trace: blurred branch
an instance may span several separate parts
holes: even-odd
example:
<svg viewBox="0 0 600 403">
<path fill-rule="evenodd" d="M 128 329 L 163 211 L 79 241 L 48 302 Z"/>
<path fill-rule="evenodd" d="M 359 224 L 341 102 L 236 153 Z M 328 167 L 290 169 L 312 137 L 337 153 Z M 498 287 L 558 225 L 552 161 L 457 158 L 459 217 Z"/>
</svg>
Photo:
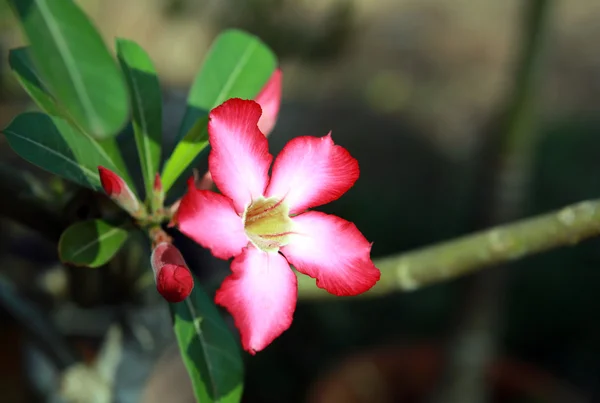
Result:
<svg viewBox="0 0 600 403">
<path fill-rule="evenodd" d="M 381 279 L 374 288 L 363 295 L 367 297 L 391 293 L 397 291 L 407 291 L 414 290 L 433 283 L 444 281 L 473 272 L 495 264 L 512 261 L 541 252 L 563 246 L 572 245 L 600 234 L 600 200 L 592 200 L 570 205 L 560 210 L 478 232 L 453 240 L 444 242 L 410 252 L 375 260 L 375 264 L 382 272 Z M 306 276 L 298 276 L 299 298 L 316 298 L 325 297 L 329 294 L 315 286 L 314 280 Z"/>
<path fill-rule="evenodd" d="M 600 204 L 600 200 L 572 205 L 559 211 L 478 232 L 470 235 L 414 251 L 376 260 L 375 264 L 382 271 L 382 278 L 373 289 L 364 295 L 373 296 L 401 290 L 413 290 L 432 283 L 448 280 L 487 267 L 569 244 L 600 234 L 600 211 L 596 211 Z M 487 225 L 514 220 L 518 217 L 522 205 L 523 191 L 530 179 L 531 154 L 537 138 L 535 130 L 535 102 L 543 51 L 543 42 L 550 0 L 528 0 L 523 26 L 522 43 L 512 92 L 508 98 L 505 123 L 497 139 L 491 139 L 491 156 L 486 153 L 486 160 L 493 162 L 488 168 L 490 175 L 483 177 L 478 186 L 486 185 L 490 194 L 486 201 L 479 200 L 478 204 L 488 209 L 488 216 L 475 218 Z M 318 298 L 330 295 L 314 286 L 314 280 L 305 276 L 298 276 L 299 298 Z"/>
<path fill-rule="evenodd" d="M 537 109 L 544 54 L 544 40 L 548 25 L 549 0 L 529 0 L 523 4 L 520 46 L 512 90 L 503 109 L 502 119 L 495 136 L 483 138 L 484 151 L 481 155 L 484 162 L 478 170 L 482 175 L 479 182 L 474 185 L 479 196 L 473 209 L 474 228 L 491 226 L 517 219 L 522 216 L 532 176 L 534 153 L 539 131 L 537 127 L 538 118 Z M 439 384 L 434 388 L 429 400 L 433 403 L 460 403 L 465 401 L 480 403 L 491 401 L 492 397 L 486 374 L 497 353 L 504 307 L 502 299 L 510 273 L 510 265 L 479 273 L 463 282 L 466 287 L 455 328 L 451 333 L 447 344 L 445 364 Z"/>
</svg>

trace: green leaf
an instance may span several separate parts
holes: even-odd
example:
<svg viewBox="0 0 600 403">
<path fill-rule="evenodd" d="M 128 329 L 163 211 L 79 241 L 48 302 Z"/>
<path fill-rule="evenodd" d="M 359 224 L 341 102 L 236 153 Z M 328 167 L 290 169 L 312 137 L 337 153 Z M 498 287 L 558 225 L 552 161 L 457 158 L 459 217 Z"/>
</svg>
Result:
<svg viewBox="0 0 600 403">
<path fill-rule="evenodd" d="M 170 304 L 174 319 L 174 329 L 184 363 L 192 382 L 197 402 L 236 403 L 240 401 L 243 390 L 243 366 L 239 348 L 233 336 L 226 326 L 216 308 L 195 279 L 195 286 L 190 296 L 183 302 Z"/>
<path fill-rule="evenodd" d="M 76 223 L 67 228 L 60 237 L 58 248 L 60 260 L 65 263 L 95 268 L 103 265 L 109 261 L 119 250 L 127 239 L 128 235 L 128 231 L 121 227 L 114 226 L 102 220 L 96 219 Z"/>
<path fill-rule="evenodd" d="M 169 159 L 178 163 L 167 164 L 162 175 L 162 183 L 165 191 L 171 188 L 171 187 L 182 173 L 186 167 L 190 165 L 195 158 L 202 150 L 208 146 L 208 133 L 207 129 L 208 119 L 208 115 L 202 118 L 199 118 L 176 148 Z"/>
<path fill-rule="evenodd" d="M 38 71 L 49 91 L 64 107 L 78 124 L 88 133 L 97 138 L 113 137 L 125 123 L 129 113 L 126 87 L 122 74 L 97 31 L 86 16 L 72 0 L 8 0 L 21 24 L 24 31 L 31 44 L 31 52 Z"/>
<path fill-rule="evenodd" d="M 110 158 L 99 144 L 93 140 L 83 135 L 61 118 L 47 115 L 39 112 L 29 112 L 17 116 L 3 131 L 11 148 L 24 159 L 50 172 L 92 189 L 100 190 L 101 188 L 97 167 L 101 165 L 109 169 L 119 172 Z"/>
<path fill-rule="evenodd" d="M 104 140 L 97 140 L 97 142 L 104 152 L 108 158 L 113 162 L 115 169 L 114 171 L 121 176 L 126 183 L 129 184 L 131 189 L 135 192 L 134 182 L 131 177 L 128 170 L 125 162 L 120 148 L 116 138 L 108 138 Z M 96 140 L 90 138 L 91 142 Z"/>
<path fill-rule="evenodd" d="M 33 65 L 29 49 L 24 47 L 9 50 L 9 65 L 18 81 L 24 89 L 40 108 L 43 111 L 51 115 L 62 116 L 56 101 L 46 89 Z"/>
<path fill-rule="evenodd" d="M 30 96 L 43 111 L 54 116 L 61 117 L 72 124 L 71 126 L 76 127 L 78 131 L 82 130 L 68 113 L 56 100 L 48 91 L 46 86 L 40 77 L 36 69 L 30 56 L 30 49 L 25 47 L 10 50 L 9 55 L 9 64 L 18 80 Z M 115 170 L 127 183 L 132 184 L 128 171 L 119 149 L 115 138 L 110 138 L 97 142 L 103 150 L 101 152 L 107 155 L 117 169 Z M 81 132 L 81 136 L 89 136 L 87 133 Z M 94 143 L 97 141 L 90 137 L 90 141 Z"/>
<path fill-rule="evenodd" d="M 272 51 L 256 37 L 239 30 L 227 30 L 218 36 L 209 51 L 200 72 L 195 79 L 188 96 L 187 107 L 177 138 L 178 143 L 172 155 L 167 161 L 163 170 L 163 175 L 173 176 L 181 174 L 189 165 L 193 159 L 179 160 L 173 156 L 183 153 L 187 156 L 190 148 L 185 142 L 180 142 L 201 118 L 205 117 L 210 110 L 231 98 L 253 99 L 260 91 L 275 70 L 277 62 L 276 58 Z M 195 157 L 202 149 L 194 146 Z M 166 192 L 171 187 L 162 182 Z M 186 151 L 178 151 L 179 147 L 189 149 Z"/>
<path fill-rule="evenodd" d="M 143 175 L 147 197 L 152 194 L 154 179 L 160 167 L 160 160 L 162 136 L 162 102 L 160 85 L 155 68 L 148 54 L 135 42 L 123 39 L 117 39 L 117 54 L 121 67 L 125 74 L 130 93 L 133 112 L 133 124 L 136 143 L 141 165 L 141 170 Z"/>
</svg>

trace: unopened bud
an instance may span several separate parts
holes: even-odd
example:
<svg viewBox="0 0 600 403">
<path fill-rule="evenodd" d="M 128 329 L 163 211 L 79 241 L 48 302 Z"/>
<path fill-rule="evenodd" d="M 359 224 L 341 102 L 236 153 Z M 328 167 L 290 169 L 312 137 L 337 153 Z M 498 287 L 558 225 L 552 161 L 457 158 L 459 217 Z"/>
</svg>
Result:
<svg viewBox="0 0 600 403">
<path fill-rule="evenodd" d="M 183 301 L 189 296 L 194 286 L 194 282 L 193 277 L 179 250 L 175 246 L 170 243 L 162 242 L 155 247 L 151 256 L 151 263 L 158 292 L 169 302 L 174 303 Z"/>
<path fill-rule="evenodd" d="M 164 204 L 164 200 L 165 196 L 160 176 L 157 172 L 154 182 L 153 187 L 153 192 L 151 202 L 153 211 L 157 211 L 162 208 Z"/>
<path fill-rule="evenodd" d="M 143 213 L 143 209 L 137 198 L 122 178 L 112 171 L 99 165 L 98 169 L 101 183 L 106 194 L 118 205 L 134 217 L 140 217 Z"/>
</svg>

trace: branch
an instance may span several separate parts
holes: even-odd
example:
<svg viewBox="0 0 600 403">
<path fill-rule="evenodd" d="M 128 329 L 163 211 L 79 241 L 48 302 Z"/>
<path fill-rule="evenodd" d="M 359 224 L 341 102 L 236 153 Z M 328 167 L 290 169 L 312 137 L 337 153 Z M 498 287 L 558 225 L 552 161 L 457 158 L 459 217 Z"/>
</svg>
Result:
<svg viewBox="0 0 600 403">
<path fill-rule="evenodd" d="M 411 291 L 433 283 L 443 281 L 474 272 L 483 268 L 504 262 L 512 261 L 541 252 L 563 246 L 572 245 L 600 234 L 600 199 L 573 204 L 557 211 L 503 225 L 452 240 L 399 255 L 376 259 L 374 263 L 381 270 L 382 276 L 374 288 L 363 295 L 374 296 L 400 291 Z M 325 297 L 329 294 L 314 285 L 314 280 L 306 276 L 298 275 L 299 297 L 304 299 Z"/>
</svg>

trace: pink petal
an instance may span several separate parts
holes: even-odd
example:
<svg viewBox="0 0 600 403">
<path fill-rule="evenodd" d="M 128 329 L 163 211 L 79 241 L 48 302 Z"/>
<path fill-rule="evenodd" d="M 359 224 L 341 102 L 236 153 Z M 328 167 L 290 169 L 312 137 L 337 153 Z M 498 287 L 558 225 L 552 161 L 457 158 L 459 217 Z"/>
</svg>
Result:
<svg viewBox="0 0 600 403">
<path fill-rule="evenodd" d="M 337 199 L 353 186 L 359 176 L 358 162 L 349 153 L 345 148 L 334 144 L 330 133 L 322 138 L 307 136 L 297 137 L 288 142 L 276 159 L 273 168 L 271 181 L 266 192 L 266 197 L 273 197 L 284 198 L 290 207 L 290 214 L 301 212 L 308 208 L 314 207 L 325 204 Z"/>
<path fill-rule="evenodd" d="M 332 215 L 311 211 L 292 218 L 294 225 L 290 243 L 280 249 L 287 259 L 298 271 L 316 279 L 316 285 L 337 296 L 347 296 L 360 294 L 370 289 L 380 278 L 380 272 L 374 265 L 370 258 L 371 245 L 353 223 Z"/>
<path fill-rule="evenodd" d="M 233 200 L 237 212 L 241 213 L 251 200 L 262 196 L 268 181 L 268 173 L 272 157 L 268 150 L 268 142 L 257 126 L 261 113 L 261 106 L 254 101 L 234 98 L 225 102 L 210 112 L 208 125 L 209 141 L 212 148 L 209 157 L 209 168 L 213 181 L 223 194 Z"/>
<path fill-rule="evenodd" d="M 268 136 L 274 127 L 276 123 L 281 101 L 282 89 L 282 72 L 279 68 L 274 71 L 272 75 L 261 91 L 255 99 L 260 105 L 262 109 L 262 115 L 258 123 L 258 126 L 261 132 Z"/>
<path fill-rule="evenodd" d="M 236 326 L 240 331 L 243 348 L 252 354 L 263 349 L 268 345 L 291 325 L 297 298 L 297 279 L 284 257 L 277 253 L 268 253 L 251 246 L 244 249 L 242 253 L 233 260 L 231 266 L 232 274 L 226 278 L 217 292 L 215 298 L 216 303 L 225 307 L 232 315 Z"/>
<path fill-rule="evenodd" d="M 243 247 L 247 246 L 248 240 L 244 231 L 242 218 L 238 216 L 230 199 L 224 196 L 211 191 L 195 189 L 193 177 L 188 182 L 188 191 L 182 199 L 175 216 L 174 220 L 181 232 L 212 252 L 216 258 L 227 259 L 240 253 Z"/>
</svg>

